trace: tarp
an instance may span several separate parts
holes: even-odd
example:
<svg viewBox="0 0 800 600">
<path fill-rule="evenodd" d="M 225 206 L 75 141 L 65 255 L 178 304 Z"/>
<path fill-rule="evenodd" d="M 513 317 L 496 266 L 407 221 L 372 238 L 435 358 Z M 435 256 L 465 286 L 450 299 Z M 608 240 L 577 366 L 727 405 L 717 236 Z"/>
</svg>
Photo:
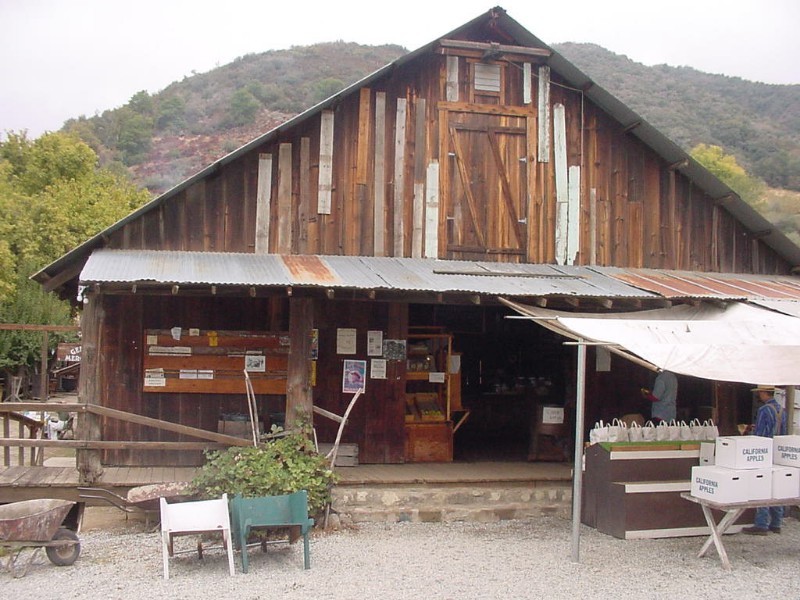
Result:
<svg viewBox="0 0 800 600">
<path fill-rule="evenodd" d="M 731 303 L 721 306 L 702 304 L 698 306 L 680 305 L 672 308 L 623 313 L 596 314 L 555 311 L 502 300 L 520 314 L 539 320 L 542 324 L 571 338 L 617 346 L 659 368 L 677 373 L 711 380 L 774 385 L 800 385 L 800 318 L 741 303 Z"/>
</svg>

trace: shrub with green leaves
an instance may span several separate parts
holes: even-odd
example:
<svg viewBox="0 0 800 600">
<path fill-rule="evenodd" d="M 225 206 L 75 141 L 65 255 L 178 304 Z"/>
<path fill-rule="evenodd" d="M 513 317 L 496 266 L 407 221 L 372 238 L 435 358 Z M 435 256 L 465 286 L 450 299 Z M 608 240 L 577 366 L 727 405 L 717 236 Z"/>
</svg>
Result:
<svg viewBox="0 0 800 600">
<path fill-rule="evenodd" d="M 230 496 L 241 494 L 246 497 L 274 496 L 291 493 L 304 489 L 308 492 L 309 514 L 319 515 L 331 498 L 331 488 L 336 482 L 337 476 L 330 468 L 327 460 L 316 452 L 312 443 L 304 433 L 298 432 L 274 439 L 257 447 L 233 447 L 226 450 L 207 453 L 207 461 L 195 477 L 192 483 L 197 492 L 205 498 L 218 497 L 225 492 Z"/>
</svg>

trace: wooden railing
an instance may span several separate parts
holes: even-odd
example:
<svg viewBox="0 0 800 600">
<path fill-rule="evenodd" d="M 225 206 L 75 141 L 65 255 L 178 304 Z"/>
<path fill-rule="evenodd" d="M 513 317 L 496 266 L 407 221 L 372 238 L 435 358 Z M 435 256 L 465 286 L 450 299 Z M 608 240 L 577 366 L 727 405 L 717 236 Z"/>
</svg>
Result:
<svg viewBox="0 0 800 600">
<path fill-rule="evenodd" d="M 16 465 L 22 465 L 28 463 L 32 466 L 41 465 L 43 460 L 42 448 L 33 444 L 41 439 L 44 424 L 42 420 L 35 419 L 20 413 L 10 411 L 0 415 L 2 422 L 2 435 L 4 439 L 10 439 L 12 424 L 16 424 L 17 438 L 24 443 L 17 444 Z M 3 451 L 3 466 L 11 466 L 12 460 L 11 446 L 4 446 Z"/>
<path fill-rule="evenodd" d="M 24 448 L 30 448 L 30 465 L 42 464 L 42 448 L 68 448 L 82 450 L 119 450 L 130 449 L 150 451 L 177 450 L 199 450 L 224 448 L 232 446 L 247 446 L 253 444 L 250 440 L 143 416 L 98 405 L 81 403 L 15 402 L 0 402 L 0 414 L 5 413 L 10 417 L 2 416 L 4 423 L 0 445 L 3 449 L 5 466 L 10 466 L 11 448 L 17 448 L 21 465 Z M 38 434 L 25 437 L 23 429 L 29 426 L 20 422 L 18 437 L 11 437 L 9 421 L 18 417 L 29 419 L 20 413 L 24 411 L 45 411 L 77 413 L 79 421 L 82 415 L 92 414 L 198 438 L 203 441 L 175 441 L 94 440 L 86 439 L 60 440 L 43 439 L 40 434 L 42 422 Z M 81 430 L 81 426 L 75 426 L 76 436 Z"/>
</svg>

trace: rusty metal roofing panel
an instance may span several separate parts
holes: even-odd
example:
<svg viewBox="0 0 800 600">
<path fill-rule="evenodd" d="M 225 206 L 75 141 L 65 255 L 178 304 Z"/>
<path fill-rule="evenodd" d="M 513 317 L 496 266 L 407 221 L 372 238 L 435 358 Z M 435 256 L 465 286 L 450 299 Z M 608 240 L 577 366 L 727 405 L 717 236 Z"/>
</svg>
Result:
<svg viewBox="0 0 800 600">
<path fill-rule="evenodd" d="M 629 285 L 670 298 L 685 298 L 735 300 L 743 300 L 763 298 L 778 300 L 800 300 L 800 278 L 786 275 L 763 275 L 672 271 L 648 269 L 623 269 L 611 267 L 594 267 L 599 271 Z"/>
</svg>

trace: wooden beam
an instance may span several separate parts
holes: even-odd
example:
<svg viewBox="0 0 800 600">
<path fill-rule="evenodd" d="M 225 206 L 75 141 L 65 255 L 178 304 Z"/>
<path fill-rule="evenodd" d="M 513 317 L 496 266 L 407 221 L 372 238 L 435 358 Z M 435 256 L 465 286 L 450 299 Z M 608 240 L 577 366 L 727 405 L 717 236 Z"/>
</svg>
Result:
<svg viewBox="0 0 800 600">
<path fill-rule="evenodd" d="M 169 442 L 147 441 L 121 441 L 99 440 L 95 441 L 73 440 L 55 440 L 32 438 L 0 438 L 0 447 L 25 447 L 48 448 L 60 448 L 90 450 L 143 450 L 147 451 L 164 450 L 190 450 L 223 449 L 232 445 L 239 446 L 253 445 L 251 441 L 243 438 L 234 438 L 240 443 L 232 444 L 227 444 L 211 442 Z"/>
<path fill-rule="evenodd" d="M 87 405 L 86 411 L 92 414 L 150 427 L 189 436 L 236 446 L 245 446 L 252 445 L 252 441 L 215 432 L 152 418 L 98 405 Z"/>
<path fill-rule="evenodd" d="M 311 333 L 314 327 L 314 303 L 312 298 L 306 298 L 292 297 L 289 302 L 290 320 L 289 331 L 291 351 L 289 357 L 287 378 L 286 415 L 286 429 L 293 428 L 302 418 L 311 418 L 313 407 L 311 380 Z"/>
<path fill-rule="evenodd" d="M 523 46 L 510 45 L 463 40 L 447 39 L 441 39 L 438 44 L 444 48 L 456 48 L 485 51 L 490 50 L 498 51 L 502 53 L 516 54 L 528 56 L 547 57 L 551 56 L 551 51 L 546 49 Z"/>
<path fill-rule="evenodd" d="M 80 326 L 62 326 L 50 325 L 28 324 L 10 324 L 4 323 L 0 325 L 0 330 L 13 331 L 19 330 L 20 331 L 45 332 L 76 332 L 80 330 Z"/>
<path fill-rule="evenodd" d="M 78 386 L 78 396 L 87 406 L 98 407 L 100 400 L 100 383 L 103 379 L 101 350 L 103 341 L 102 336 L 105 320 L 105 314 L 102 295 L 91 293 L 84 305 L 81 319 L 82 337 L 81 375 Z M 94 484 L 101 476 L 103 472 L 99 450 L 78 450 L 76 454 L 76 463 L 79 473 L 79 483 L 84 484 Z M 75 428 L 75 437 L 90 441 L 98 441 L 102 439 L 101 421 L 96 414 L 85 414 L 78 422 Z"/>
<path fill-rule="evenodd" d="M 53 291 L 68 281 L 76 277 L 78 277 L 86 261 L 78 261 L 78 262 L 70 265 L 42 284 L 44 291 L 49 292 Z"/>
</svg>

